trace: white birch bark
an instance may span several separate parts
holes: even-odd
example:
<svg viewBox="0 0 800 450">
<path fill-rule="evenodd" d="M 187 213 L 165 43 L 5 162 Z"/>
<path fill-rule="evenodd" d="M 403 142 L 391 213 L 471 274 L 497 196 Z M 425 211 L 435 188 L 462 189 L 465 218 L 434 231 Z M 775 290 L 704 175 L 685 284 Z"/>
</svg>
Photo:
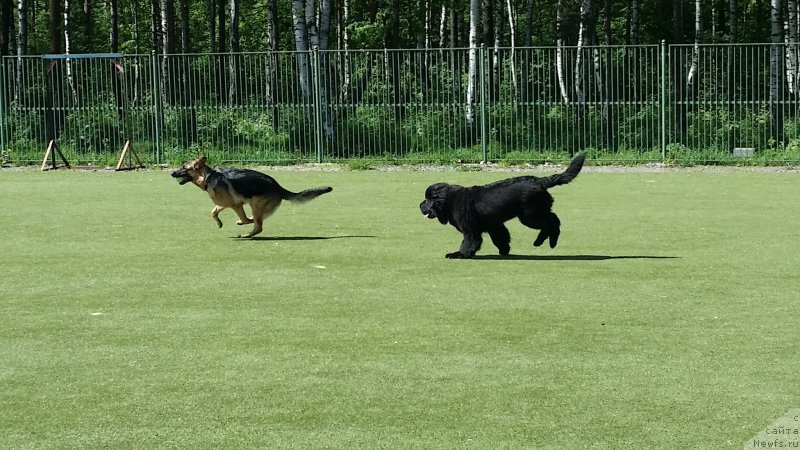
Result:
<svg viewBox="0 0 800 450">
<path fill-rule="evenodd" d="M 699 61 L 699 48 L 702 38 L 702 21 L 701 0 L 695 0 L 695 38 L 692 53 L 692 58 L 689 72 L 686 80 L 687 88 L 689 88 L 689 93 L 694 85 L 697 76 Z"/>
<path fill-rule="evenodd" d="M 466 122 L 470 124 L 474 123 L 475 117 L 476 83 L 477 85 L 477 55 L 479 14 L 480 6 L 478 0 L 470 0 L 470 28 L 469 37 L 470 47 L 468 53 L 468 76 L 466 106 Z"/>
<path fill-rule="evenodd" d="M 513 6 L 511 0 L 506 0 L 506 4 L 508 15 L 508 20 L 510 39 L 510 72 L 512 80 L 513 92 L 513 97 L 515 101 L 517 97 L 518 85 L 515 64 L 516 37 L 515 28 L 515 20 Z"/>
<path fill-rule="evenodd" d="M 27 0 L 19 0 L 17 7 L 17 47 L 16 51 L 17 55 L 16 78 L 14 97 L 15 103 L 19 103 L 21 99 L 20 99 L 22 87 L 24 83 L 23 76 L 23 60 L 22 56 L 26 54 L 27 50 Z"/>
<path fill-rule="evenodd" d="M 556 41 L 557 46 L 556 51 L 556 69 L 560 94 L 564 103 L 569 103 L 569 98 L 566 86 L 566 81 L 564 72 L 562 27 L 563 15 L 563 0 L 558 0 L 557 6 L 556 27 L 557 40 Z"/>
<path fill-rule="evenodd" d="M 64 0 L 63 19 L 64 28 L 63 32 L 64 36 L 64 46 L 65 54 L 69 55 L 71 50 L 71 44 L 69 26 L 70 22 L 69 13 L 70 5 L 69 0 Z M 72 60 L 68 57 L 65 62 L 67 80 L 71 90 L 73 103 L 77 105 L 78 98 L 75 86 L 72 68 Z"/>
</svg>

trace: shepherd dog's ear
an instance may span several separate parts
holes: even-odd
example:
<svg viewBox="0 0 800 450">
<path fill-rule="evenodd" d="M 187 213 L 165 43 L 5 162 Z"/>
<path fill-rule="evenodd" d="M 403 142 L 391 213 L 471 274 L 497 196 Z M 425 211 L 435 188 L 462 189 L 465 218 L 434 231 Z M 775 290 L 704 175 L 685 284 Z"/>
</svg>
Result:
<svg viewBox="0 0 800 450">
<path fill-rule="evenodd" d="M 203 155 L 202 155 L 197 159 L 196 159 L 193 167 L 195 170 L 199 170 L 205 165 L 207 158 Z"/>
</svg>

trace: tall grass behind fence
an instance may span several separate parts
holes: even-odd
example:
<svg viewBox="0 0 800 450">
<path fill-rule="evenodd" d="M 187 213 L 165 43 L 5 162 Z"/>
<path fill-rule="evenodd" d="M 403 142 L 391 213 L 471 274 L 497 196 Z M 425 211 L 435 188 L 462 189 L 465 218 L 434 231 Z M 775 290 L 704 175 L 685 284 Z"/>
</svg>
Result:
<svg viewBox="0 0 800 450">
<path fill-rule="evenodd" d="M 645 46 L 565 48 L 561 49 L 541 48 L 519 50 L 504 48 L 486 50 L 484 76 L 485 97 L 488 113 L 486 120 L 488 130 L 489 160 L 530 161 L 535 154 L 542 160 L 559 159 L 565 155 L 588 149 L 609 158 L 649 160 L 660 160 L 662 144 L 660 117 L 662 98 L 660 88 L 663 82 L 659 62 L 659 46 Z"/>
<path fill-rule="evenodd" d="M 739 153 L 750 159 L 777 162 L 800 160 L 798 48 L 788 45 L 728 45 L 623 46 L 331 51 L 166 55 L 119 55 L 3 58 L 0 74 L 0 139 L 4 159 L 17 163 L 40 162 L 49 141 L 54 140 L 72 163 L 113 164 L 127 141 L 146 162 L 174 164 L 202 152 L 217 162 L 287 163 L 365 158 L 411 162 L 563 160 L 584 149 L 606 161 L 734 161 Z"/>
<path fill-rule="evenodd" d="M 268 53 L 222 54 L 203 54 L 159 56 L 155 70 L 164 76 L 161 85 L 167 87 L 160 97 L 160 108 L 163 112 L 161 147 L 166 162 L 175 163 L 201 152 L 213 156 L 215 160 L 242 161 L 278 161 L 299 162 L 316 160 L 313 117 L 316 106 L 310 92 L 301 93 L 298 86 L 295 58 L 307 58 L 306 54 L 285 52 Z"/>
<path fill-rule="evenodd" d="M 676 160 L 708 162 L 731 160 L 733 148 L 745 152 L 753 152 L 756 157 L 774 162 L 795 161 L 800 158 L 800 124 L 798 118 L 800 80 L 798 76 L 798 45 L 744 44 L 735 46 L 709 44 L 700 46 L 688 45 L 670 46 L 670 96 L 665 114 L 670 136 L 666 150 L 668 155 Z"/>
</svg>

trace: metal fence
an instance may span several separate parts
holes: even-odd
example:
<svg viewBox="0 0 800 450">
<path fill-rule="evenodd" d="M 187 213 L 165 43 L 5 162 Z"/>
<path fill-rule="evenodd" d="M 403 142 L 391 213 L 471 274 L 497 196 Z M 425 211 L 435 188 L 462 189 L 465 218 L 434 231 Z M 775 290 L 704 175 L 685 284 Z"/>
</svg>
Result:
<svg viewBox="0 0 800 450">
<path fill-rule="evenodd" d="M 92 55 L 5 57 L 0 62 L 0 145 L 3 159 L 16 163 L 40 162 L 49 142 L 56 142 L 69 161 L 77 163 L 112 164 L 128 142 L 147 163 L 176 163 L 203 152 L 218 162 L 286 163 L 343 161 L 361 157 L 404 162 L 501 161 L 515 162 L 561 160 L 583 149 L 606 161 L 726 161 L 741 157 L 776 162 L 800 160 L 798 48 L 787 45 L 661 45 L 626 46 L 330 51 L 168 55 Z M 470 59 L 476 60 L 471 78 Z"/>
</svg>

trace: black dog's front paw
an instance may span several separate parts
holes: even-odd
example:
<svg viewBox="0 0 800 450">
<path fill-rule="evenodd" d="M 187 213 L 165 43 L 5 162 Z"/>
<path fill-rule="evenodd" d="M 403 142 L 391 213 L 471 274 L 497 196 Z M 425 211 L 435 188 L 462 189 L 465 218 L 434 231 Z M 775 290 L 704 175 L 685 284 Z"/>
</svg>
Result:
<svg viewBox="0 0 800 450">
<path fill-rule="evenodd" d="M 445 258 L 450 259 L 468 259 L 472 257 L 470 256 L 465 255 L 458 251 L 456 252 L 449 253 L 445 255 Z"/>
</svg>

